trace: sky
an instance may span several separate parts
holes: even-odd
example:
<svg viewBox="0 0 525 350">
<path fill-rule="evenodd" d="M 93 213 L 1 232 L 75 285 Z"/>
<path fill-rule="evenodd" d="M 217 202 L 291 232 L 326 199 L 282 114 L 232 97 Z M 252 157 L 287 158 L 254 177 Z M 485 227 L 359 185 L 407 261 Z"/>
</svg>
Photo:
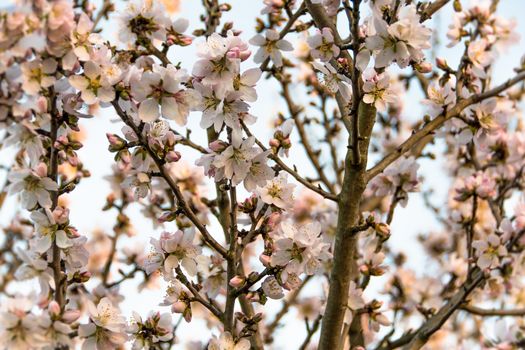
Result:
<svg viewBox="0 0 525 350">
<path fill-rule="evenodd" d="M 89 235 L 95 228 L 111 233 L 116 213 L 100 211 L 110 190 L 104 177 L 109 174 L 114 156 L 107 151 L 106 132 L 119 134 L 122 124 L 116 121 L 116 117 L 111 109 L 101 109 L 93 119 L 83 120 L 81 124 L 87 136 L 84 146 L 79 152 L 79 156 L 92 176 L 81 183 L 69 198 L 71 205 L 71 222 L 81 233 Z M 421 272 L 428 268 L 428 264 L 421 252 L 415 236 L 440 228 L 433 215 L 426 209 L 420 194 L 411 194 L 407 208 L 398 208 L 392 226 L 392 236 L 389 243 L 394 251 L 403 251 L 408 257 L 408 263 Z M 272 84 L 262 81 L 258 87 L 259 98 L 251 107 L 251 113 L 259 118 L 253 132 L 260 140 L 268 140 L 271 135 L 270 121 L 281 111 L 286 110 L 277 90 Z M 255 18 L 263 7 L 261 0 L 231 0 L 232 10 L 224 16 L 223 21 L 234 21 L 234 28 L 243 30 L 243 37 L 246 41 L 254 35 Z M 422 160 L 420 173 L 425 179 L 423 187 L 435 190 L 434 202 L 442 202 L 450 181 L 442 170 L 443 160 Z M 132 295 L 120 305 L 128 317 L 133 309 L 143 315 L 152 309 L 169 310 L 155 306 L 161 300 L 162 292 L 145 291 L 138 295 L 133 289 L 134 283 L 124 285 L 123 293 Z M 156 237 L 158 233 L 147 220 L 141 218 L 139 209 L 135 207 L 129 212 L 137 233 L 135 238 L 122 240 L 120 245 L 147 245 L 150 237 Z M 517 66 L 523 53 L 523 45 L 518 45 L 500 57 L 495 68 L 494 85 L 512 76 L 512 68 Z M 303 339 L 304 329 L 302 320 L 295 320 L 295 324 L 276 334 L 276 349 L 296 348 Z M 173 18 L 184 17 L 190 20 L 190 32 L 201 25 L 198 18 L 202 11 L 199 0 L 181 0 L 181 11 Z M 192 323 L 189 327 L 183 323 L 179 333 L 183 339 L 208 339 L 211 335 L 204 322 Z M 445 34 L 453 13 L 450 5 L 432 20 L 436 35 L 442 43 L 446 43 Z M 411 101 L 419 101 L 423 95 L 418 91 L 410 91 L 406 97 L 407 107 L 402 117 L 412 120 L 420 119 L 423 109 L 419 103 L 407 103 Z M 500 2 L 498 12 L 508 19 L 525 12 L 525 0 L 505 0 Z M 190 71 L 195 58 L 195 45 L 185 48 L 172 48 L 172 58 L 182 62 L 182 66 Z M 301 172 L 312 172 L 311 167 L 297 144 L 287 161 L 288 165 L 297 164 Z M 0 224 L 7 224 L 18 205 L 14 197 L 8 199 L 0 214 Z M 205 146 L 204 133 L 198 131 L 199 114 L 193 113 L 190 117 L 190 126 L 193 131 L 191 138 Z M 437 56 L 446 58 L 450 65 L 454 68 L 460 55 L 459 49 L 437 49 Z M 117 25 L 104 25 L 104 35 L 116 42 Z M 304 100 L 299 87 L 293 87 L 293 97 L 298 105 Z M 518 23 L 517 32 L 525 38 L 525 20 Z M 371 286 L 372 290 L 378 290 L 384 281 L 378 277 Z M 195 159 L 193 155 L 186 156 L 182 159 L 193 165 Z M 243 70 L 255 66 L 251 60 L 243 64 Z M 6 151 L 0 151 L 0 163 L 4 164 Z M 281 303 L 270 300 L 271 310 Z M 287 320 L 292 320 L 296 316 L 292 315 Z M 197 37 L 196 42 L 204 40 Z"/>
</svg>

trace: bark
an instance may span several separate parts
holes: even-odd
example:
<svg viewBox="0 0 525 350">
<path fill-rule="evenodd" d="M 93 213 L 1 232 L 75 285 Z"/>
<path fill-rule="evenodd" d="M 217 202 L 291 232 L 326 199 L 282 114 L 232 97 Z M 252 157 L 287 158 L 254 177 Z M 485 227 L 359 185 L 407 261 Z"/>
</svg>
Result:
<svg viewBox="0 0 525 350">
<path fill-rule="evenodd" d="M 345 171 L 342 189 L 339 195 L 338 210 L 338 218 L 336 232 L 333 265 L 330 277 L 330 288 L 322 324 L 319 350 L 326 350 L 338 349 L 342 338 L 342 330 L 344 317 L 347 305 L 350 281 L 358 278 L 359 274 L 357 264 L 358 255 L 357 246 L 357 235 L 352 232 L 352 227 L 356 225 L 360 214 L 360 203 L 362 195 L 366 187 L 366 170 L 369 141 L 375 120 L 376 110 L 373 106 L 360 102 L 358 109 L 358 122 L 360 138 L 357 143 L 360 162 L 354 162 L 352 149 L 348 149 L 345 160 Z M 350 138 L 348 145 L 354 144 Z M 360 344 L 351 344 L 355 346 Z"/>
</svg>

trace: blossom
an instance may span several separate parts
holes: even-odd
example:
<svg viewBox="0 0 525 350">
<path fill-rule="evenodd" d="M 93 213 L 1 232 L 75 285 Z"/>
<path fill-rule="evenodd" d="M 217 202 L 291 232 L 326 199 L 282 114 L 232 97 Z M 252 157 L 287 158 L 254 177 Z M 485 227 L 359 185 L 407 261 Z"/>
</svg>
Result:
<svg viewBox="0 0 525 350">
<path fill-rule="evenodd" d="M 261 63 L 269 57 L 270 57 L 276 67 L 281 67 L 283 64 L 281 51 L 293 51 L 293 46 L 289 42 L 283 39 L 280 39 L 278 32 L 272 29 L 266 31 L 265 36 L 258 34 L 252 38 L 249 42 L 253 45 L 260 47 L 254 57 L 255 63 Z"/>
<path fill-rule="evenodd" d="M 347 310 L 345 312 L 345 323 L 350 324 L 352 323 L 353 316 L 353 312 L 357 311 L 365 306 L 365 302 L 363 296 L 363 290 L 357 286 L 355 282 L 351 280 L 349 290 L 349 294 L 347 306 Z"/>
<path fill-rule="evenodd" d="M 478 171 L 463 180 L 463 184 L 456 190 L 459 195 L 456 199 L 462 201 L 467 199 L 474 194 L 483 199 L 492 197 L 496 195 L 496 184 L 489 174 L 481 171 Z"/>
<path fill-rule="evenodd" d="M 260 153 L 251 159 L 250 165 L 246 176 L 243 182 L 245 189 L 251 192 L 255 191 L 258 186 L 264 186 L 267 182 L 273 178 L 275 173 L 273 169 L 267 164 L 268 157 L 270 150 Z"/>
<path fill-rule="evenodd" d="M 250 137 L 243 141 L 237 133 L 232 136 L 232 145 L 229 146 L 217 156 L 213 162 L 214 167 L 218 169 L 225 168 L 221 173 L 227 178 L 232 180 L 232 184 L 235 186 L 245 179 L 251 167 L 251 160 L 257 155 L 257 149 L 253 146 L 255 142 L 255 137 Z M 219 181 L 222 179 L 216 176 L 215 180 Z"/>
<path fill-rule="evenodd" d="M 266 296 L 272 299 L 280 299 L 284 297 L 283 289 L 277 280 L 274 276 L 268 276 L 263 282 L 261 285 L 262 289 Z"/>
<path fill-rule="evenodd" d="M 150 274 L 155 271 L 160 270 L 164 273 L 164 277 L 169 280 L 174 278 L 174 270 L 180 265 L 193 277 L 198 271 L 198 265 L 204 262 L 201 256 L 201 248 L 193 243 L 194 241 L 195 231 L 191 230 L 184 231 L 179 230 L 174 233 L 164 232 L 161 234 L 160 239 L 151 238 L 150 242 L 153 246 L 153 250 L 144 262 L 144 266 L 147 273 Z"/>
<path fill-rule="evenodd" d="M 147 173 L 142 172 L 138 172 L 127 177 L 121 185 L 124 188 L 129 188 L 133 189 L 133 195 L 136 200 L 140 198 L 145 198 L 148 194 L 151 188 L 151 179 Z"/>
<path fill-rule="evenodd" d="M 487 41 L 485 39 L 481 39 L 470 43 L 467 51 L 468 57 L 472 63 L 472 72 L 479 78 L 485 78 L 486 74 L 485 69 L 492 63 L 493 57 L 489 49 Z"/>
<path fill-rule="evenodd" d="M 172 325 L 172 316 L 168 313 L 150 312 L 150 313 L 144 322 L 138 313 L 134 312 L 131 323 L 127 328 L 127 332 L 132 335 L 133 341 L 132 349 L 134 350 L 155 348 L 157 343 L 169 341 L 173 338 Z"/>
<path fill-rule="evenodd" d="M 23 63 L 21 66 L 24 80 L 22 86 L 25 92 L 31 95 L 37 95 L 42 88 L 48 88 L 54 85 L 56 80 L 54 74 L 57 68 L 57 63 L 54 59 L 50 58 L 43 60 L 37 58 L 32 61 Z"/>
<path fill-rule="evenodd" d="M 234 340 L 230 332 L 223 332 L 218 339 L 215 336 L 211 339 L 207 349 L 210 350 L 250 350 L 250 343 L 248 339 L 242 338 L 237 341 Z"/>
<path fill-rule="evenodd" d="M 148 71 L 143 74 L 132 79 L 131 84 L 131 91 L 134 98 L 140 103 L 138 111 L 139 118 L 146 122 L 151 122 L 158 119 L 160 115 L 168 119 L 174 120 L 181 126 L 185 125 L 190 109 L 196 101 L 197 97 L 193 89 L 184 89 L 181 84 L 189 79 L 189 77 L 185 69 L 177 69 L 171 64 L 166 67 L 158 65 L 154 65 L 152 71 Z"/>
<path fill-rule="evenodd" d="M 429 41 L 432 31 L 420 23 L 420 18 L 417 13 L 415 4 L 414 5 L 404 6 L 399 10 L 397 21 L 390 25 L 376 14 L 374 17 L 373 24 L 377 33 L 371 36 L 366 39 L 366 47 L 371 50 L 377 52 L 375 59 L 375 67 L 379 68 L 386 67 L 395 60 L 399 67 L 404 68 L 412 61 L 419 63 L 424 59 L 423 49 L 427 49 L 431 46 Z"/>
<path fill-rule="evenodd" d="M 320 31 L 318 30 L 316 34 L 307 38 L 307 42 L 311 50 L 310 55 L 315 59 L 319 59 L 324 62 L 328 62 L 332 57 L 336 58 L 339 56 L 340 50 L 338 46 L 334 42 L 334 37 L 330 28 L 326 27 Z"/>
<path fill-rule="evenodd" d="M 91 350 L 115 348 L 125 343 L 127 339 L 125 332 L 126 325 L 125 318 L 120 315 L 120 311 L 113 305 L 109 298 L 105 297 L 100 300 L 97 306 L 89 300 L 87 302 L 90 322 L 87 324 L 81 324 L 78 331 L 81 338 L 86 338 L 82 346 L 82 350 Z"/>
<path fill-rule="evenodd" d="M 493 233 L 491 233 L 483 239 L 475 240 L 472 245 L 476 251 L 475 253 L 478 258 L 477 263 L 478 267 L 483 270 L 491 268 L 497 268 L 500 264 L 500 258 L 507 256 L 507 249 L 502 241 L 501 237 Z"/>
<path fill-rule="evenodd" d="M 260 79 L 262 72 L 259 68 L 253 68 L 247 70 L 240 75 L 237 75 L 233 82 L 233 86 L 235 90 L 240 92 L 240 98 L 245 101 L 250 102 L 255 102 L 257 99 L 257 93 L 255 89 L 255 86 L 258 80 Z"/>
<path fill-rule="evenodd" d="M 220 132 L 224 124 L 231 128 L 237 133 L 241 128 L 240 120 L 248 124 L 252 124 L 256 118 L 248 114 L 249 105 L 241 99 L 242 93 L 238 91 L 225 91 L 198 83 L 194 83 L 194 87 L 202 96 L 200 103 L 196 105 L 195 109 L 203 112 L 200 126 L 205 129 L 213 126 L 216 132 Z"/>
<path fill-rule="evenodd" d="M 442 113 L 445 109 L 454 105 L 456 101 L 456 95 L 454 89 L 454 84 L 453 80 L 448 80 L 443 86 L 436 84 L 432 84 L 427 88 L 428 99 L 423 100 L 423 103 L 429 107 L 429 114 L 431 117 L 435 117 Z"/>
<path fill-rule="evenodd" d="M 10 173 L 8 178 L 11 183 L 9 186 L 9 194 L 19 193 L 22 205 L 25 209 L 32 209 L 38 204 L 44 208 L 48 208 L 52 206 L 52 201 L 49 191 L 58 191 L 58 184 L 47 176 L 47 167 L 44 163 L 40 163 L 34 171 L 29 169 L 21 169 Z"/>
<path fill-rule="evenodd" d="M 41 331 L 38 326 L 38 320 L 36 316 L 30 312 L 33 306 L 33 302 L 28 298 L 18 296 L 3 300 L 4 309 L 0 313 L 0 337 L 2 340 L 2 349 L 23 350 L 33 348 L 39 344 L 44 340 Z"/>
<path fill-rule="evenodd" d="M 239 73 L 240 66 L 240 62 L 245 60 L 249 57 L 250 53 L 248 49 L 248 45 L 231 31 L 228 31 L 226 38 L 217 33 L 214 33 L 208 37 L 206 42 L 199 45 L 197 55 L 201 58 L 195 64 L 193 68 L 192 74 L 200 79 L 202 84 L 207 85 L 215 85 L 217 91 L 221 90 L 223 94 L 227 91 L 231 90 L 234 79 Z"/>
<path fill-rule="evenodd" d="M 351 80 L 343 74 L 338 73 L 336 69 L 329 63 L 323 65 L 317 62 L 313 62 L 312 64 L 316 70 L 323 74 L 319 80 L 322 85 L 332 94 L 339 92 L 344 99 L 348 101 L 351 100 Z"/>
<path fill-rule="evenodd" d="M 308 275 L 312 275 L 318 272 L 323 261 L 327 261 L 332 256 L 329 252 L 330 245 L 324 242 L 321 236 L 321 226 L 319 222 L 310 223 L 297 227 L 291 221 L 287 220 L 280 224 L 277 237 L 274 243 L 274 251 L 271 256 L 271 264 L 275 266 L 285 266 L 287 271 L 296 274 L 305 273 Z"/>
<path fill-rule="evenodd" d="M 7 129 L 8 135 L 3 141 L 3 143 L 6 147 L 11 146 L 16 146 L 20 149 L 24 149 L 30 161 L 31 166 L 37 166 L 40 161 L 40 157 L 45 154 L 42 141 L 32 125 L 27 123 L 18 123 L 10 125 Z"/>
<path fill-rule="evenodd" d="M 69 77 L 69 84 L 81 92 L 81 97 L 86 104 L 91 105 L 100 101 L 108 103 L 115 99 L 115 92 L 111 83 L 103 73 L 103 69 L 98 64 L 91 61 L 87 61 L 84 66 L 84 71 L 82 75 L 73 75 Z"/>
<path fill-rule="evenodd" d="M 293 202 L 293 190 L 295 186 L 294 184 L 289 184 L 287 181 L 287 175 L 281 172 L 278 176 L 268 181 L 264 187 L 257 187 L 256 192 L 260 197 L 263 202 L 277 207 L 283 209 L 289 208 Z"/>
<path fill-rule="evenodd" d="M 488 132 L 493 132 L 498 129 L 503 123 L 501 114 L 497 112 L 497 98 L 490 98 L 479 103 L 473 106 L 471 110 L 472 115 L 483 131 Z"/>
<path fill-rule="evenodd" d="M 363 92 L 364 90 L 363 102 L 369 104 L 373 104 L 378 111 L 385 112 L 387 104 L 397 102 L 397 96 L 392 91 L 390 87 L 390 76 L 385 72 L 378 75 L 374 70 L 370 70 L 364 72 L 363 77 L 365 80 L 363 84 Z"/>
<path fill-rule="evenodd" d="M 65 230 L 60 227 L 67 222 L 67 217 L 68 213 L 67 209 L 58 207 L 52 212 L 47 208 L 37 211 L 33 211 L 31 214 L 31 219 L 35 222 L 36 230 L 40 236 L 35 247 L 36 251 L 41 253 L 45 252 L 50 248 L 53 241 L 56 241 L 57 247 L 64 249 L 73 245 L 72 240 L 67 235 Z"/>
<path fill-rule="evenodd" d="M 159 1 L 132 1 L 121 14 L 120 19 L 121 27 L 119 31 L 119 38 L 123 43 L 136 42 L 142 43 L 142 39 L 164 41 L 166 36 L 166 28 L 171 24 L 169 18 L 164 11 L 164 7 Z"/>
<path fill-rule="evenodd" d="M 411 192 L 417 192 L 419 189 L 419 180 L 417 174 L 417 170 L 419 169 L 419 165 L 413 156 L 409 157 L 402 157 L 397 160 L 386 168 L 384 172 L 373 179 L 369 185 L 371 190 L 374 191 L 377 196 L 384 196 L 389 194 L 393 194 L 397 191 L 397 198 L 402 206 L 405 206 L 408 198 L 404 194 Z"/>
</svg>

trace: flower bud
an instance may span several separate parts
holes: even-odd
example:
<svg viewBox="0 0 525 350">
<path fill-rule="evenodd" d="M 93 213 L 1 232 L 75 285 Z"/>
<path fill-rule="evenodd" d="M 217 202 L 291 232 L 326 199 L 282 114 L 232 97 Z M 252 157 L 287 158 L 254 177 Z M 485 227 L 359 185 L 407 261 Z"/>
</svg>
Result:
<svg viewBox="0 0 525 350">
<path fill-rule="evenodd" d="M 164 212 L 158 219 L 159 222 L 161 223 L 166 222 L 170 222 L 174 220 L 175 220 L 176 216 L 177 216 L 176 212 Z"/>
<path fill-rule="evenodd" d="M 277 139 L 273 138 L 272 138 L 269 143 L 269 144 L 271 147 L 275 147 L 275 148 L 280 146 L 280 143 Z"/>
<path fill-rule="evenodd" d="M 449 68 L 447 61 L 443 58 L 438 58 L 440 57 L 436 58 L 436 64 L 439 69 L 446 70 L 450 70 L 450 66 Z"/>
<path fill-rule="evenodd" d="M 176 162 L 180 160 L 181 158 L 181 154 L 177 151 L 171 151 L 166 154 L 165 160 L 170 163 L 172 162 Z"/>
<path fill-rule="evenodd" d="M 41 177 L 47 177 L 47 166 L 46 164 L 42 162 L 37 165 L 35 169 L 36 174 Z"/>
<path fill-rule="evenodd" d="M 107 133 L 106 136 L 110 144 L 108 148 L 110 152 L 116 152 L 121 150 L 127 145 L 126 141 L 117 135 L 109 133 Z"/>
<path fill-rule="evenodd" d="M 85 271 L 81 272 L 79 278 L 81 283 L 87 282 L 91 277 L 91 273 L 88 271 Z"/>
<path fill-rule="evenodd" d="M 267 255 L 263 254 L 262 253 L 259 257 L 260 262 L 266 267 L 270 267 L 270 265 L 271 257 Z"/>
<path fill-rule="evenodd" d="M 60 313 L 61 309 L 59 305 L 56 301 L 55 302 L 54 300 L 50 302 L 48 306 L 48 310 L 51 316 L 53 317 L 57 317 Z"/>
<path fill-rule="evenodd" d="M 375 229 L 378 235 L 385 239 L 389 238 L 390 234 L 390 226 L 384 223 L 379 223 L 375 225 Z"/>
<path fill-rule="evenodd" d="M 62 320 L 66 323 L 72 323 L 76 321 L 80 316 L 81 314 L 79 310 L 69 309 L 70 310 L 66 310 L 62 316 Z"/>
<path fill-rule="evenodd" d="M 429 62 L 422 62 L 420 63 L 415 65 L 415 68 L 418 72 L 423 73 L 428 73 L 432 72 L 432 64 Z"/>
<path fill-rule="evenodd" d="M 185 302 L 181 301 L 176 301 L 176 302 L 172 304 L 171 309 L 172 312 L 175 313 L 182 313 L 186 310 L 187 306 Z"/>
<path fill-rule="evenodd" d="M 242 277 L 237 275 L 238 276 L 234 276 L 229 282 L 230 286 L 237 288 L 241 288 L 245 283 L 245 278 Z"/>
<path fill-rule="evenodd" d="M 219 140 L 216 140 L 209 144 L 209 148 L 213 151 L 217 153 L 220 153 L 225 150 L 228 146 L 228 144 L 223 141 Z"/>
</svg>

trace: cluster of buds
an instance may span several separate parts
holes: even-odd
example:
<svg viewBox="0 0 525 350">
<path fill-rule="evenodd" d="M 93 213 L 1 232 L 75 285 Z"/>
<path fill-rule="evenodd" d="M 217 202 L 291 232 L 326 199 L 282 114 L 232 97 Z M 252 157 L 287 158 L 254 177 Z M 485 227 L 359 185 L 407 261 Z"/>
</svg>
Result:
<svg viewBox="0 0 525 350">
<path fill-rule="evenodd" d="M 455 190 L 459 194 L 455 198 L 455 200 L 460 201 L 464 201 L 468 200 L 471 196 L 476 196 L 482 199 L 486 199 L 492 197 L 496 195 L 496 184 L 494 180 L 487 174 L 481 171 L 479 171 L 464 180 L 463 186 Z"/>
<path fill-rule="evenodd" d="M 291 132 L 294 126 L 294 122 L 291 118 L 281 124 L 274 134 L 272 139 L 268 142 L 274 154 L 283 154 L 288 155 L 289 150 L 292 146 L 291 142 L 290 137 Z"/>
<path fill-rule="evenodd" d="M 235 314 L 236 319 L 245 325 L 241 330 L 239 334 L 239 338 L 249 337 L 256 333 L 258 329 L 257 324 L 261 321 L 263 317 L 263 313 L 257 313 L 251 317 L 249 317 L 243 313 L 237 311 Z"/>
<path fill-rule="evenodd" d="M 79 161 L 78 157 L 76 153 L 82 146 L 80 142 L 72 139 L 71 137 L 66 135 L 62 135 L 57 138 L 54 144 L 54 148 L 58 150 L 58 154 L 61 160 L 67 161 L 71 166 L 75 167 L 79 165 Z"/>
</svg>

